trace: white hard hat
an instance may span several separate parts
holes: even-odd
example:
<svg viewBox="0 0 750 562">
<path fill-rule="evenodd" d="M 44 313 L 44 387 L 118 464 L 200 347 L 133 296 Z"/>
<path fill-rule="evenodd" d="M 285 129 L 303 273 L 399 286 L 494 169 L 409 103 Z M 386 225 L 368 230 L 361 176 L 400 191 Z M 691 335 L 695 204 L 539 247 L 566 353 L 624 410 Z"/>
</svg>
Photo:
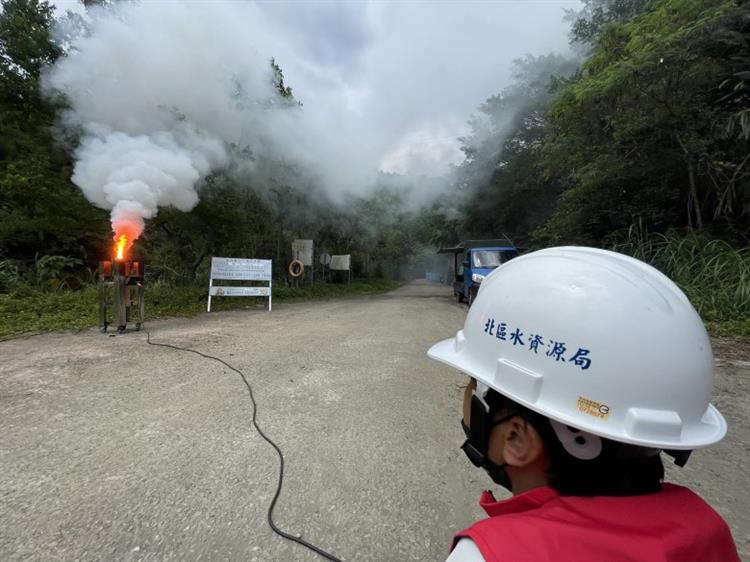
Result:
<svg viewBox="0 0 750 562">
<path fill-rule="evenodd" d="M 551 419 L 611 440 L 654 448 L 684 450 L 710 445 L 724 438 L 727 423 L 711 403 L 713 359 L 709 340 L 702 321 L 682 291 L 668 277 L 639 260 L 615 252 L 583 247 L 559 247 L 533 252 L 506 262 L 485 279 L 462 328 L 455 337 L 435 344 L 427 355 L 460 370 L 511 399 Z"/>
</svg>

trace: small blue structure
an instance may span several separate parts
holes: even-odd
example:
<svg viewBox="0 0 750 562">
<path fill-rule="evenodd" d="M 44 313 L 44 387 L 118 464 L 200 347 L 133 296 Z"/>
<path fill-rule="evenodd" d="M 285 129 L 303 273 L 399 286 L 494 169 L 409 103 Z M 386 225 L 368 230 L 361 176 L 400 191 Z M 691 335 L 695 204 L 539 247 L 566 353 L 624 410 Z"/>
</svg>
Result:
<svg viewBox="0 0 750 562">
<path fill-rule="evenodd" d="M 426 280 L 429 282 L 438 283 L 442 283 L 443 281 L 443 277 L 441 273 L 432 271 L 428 271 L 430 272 L 426 272 Z"/>
</svg>

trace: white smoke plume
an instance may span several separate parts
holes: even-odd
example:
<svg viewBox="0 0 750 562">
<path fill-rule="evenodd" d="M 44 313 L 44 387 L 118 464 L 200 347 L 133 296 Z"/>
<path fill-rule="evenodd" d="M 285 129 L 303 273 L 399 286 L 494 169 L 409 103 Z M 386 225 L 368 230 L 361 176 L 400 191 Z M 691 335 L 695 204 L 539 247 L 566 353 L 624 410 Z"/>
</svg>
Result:
<svg viewBox="0 0 750 562">
<path fill-rule="evenodd" d="M 432 176 L 445 174 L 463 158 L 454 139 L 467 133 L 464 120 L 489 95 L 501 91 L 510 78 L 511 61 L 530 50 L 542 53 L 565 46 L 567 26 L 562 22 L 562 7 L 575 7 L 579 0 L 536 2 L 518 0 L 490 3 L 336 2 L 253 2 L 238 0 L 144 0 L 115 2 L 105 8 L 89 8 L 83 32 L 76 35 L 76 24 L 59 30 L 69 53 L 46 74 L 45 87 L 50 93 L 63 92 L 71 105 L 63 124 L 84 137 L 76 154 L 75 181 L 95 204 L 114 211 L 115 226 L 132 225 L 135 231 L 164 204 L 187 210 L 196 201 L 195 187 L 206 174 L 225 166 L 250 174 L 256 186 L 270 176 L 284 182 L 302 172 L 297 185 L 323 192 L 330 200 L 345 200 L 344 194 L 361 193 L 374 184 L 378 170 Z M 270 59 L 278 60 L 303 107 L 283 102 L 274 87 Z M 411 178 L 426 198 L 435 196 L 436 186 L 419 178 Z"/>
<path fill-rule="evenodd" d="M 74 182 L 94 205 L 110 210 L 115 238 L 125 233 L 131 241 L 142 233 L 145 220 L 155 216 L 159 207 L 172 206 L 187 212 L 197 204 L 196 183 L 213 171 L 228 165 L 232 154 L 243 154 L 245 171 L 262 157 L 296 165 L 325 186 L 327 193 L 342 192 L 361 180 L 361 170 L 376 169 L 374 162 L 367 163 L 356 153 L 343 127 L 334 134 L 319 134 L 333 126 L 316 113 L 284 100 L 276 90 L 271 62 L 273 41 L 266 35 L 262 13 L 256 5 L 242 3 L 126 2 L 93 11 L 85 33 L 71 41 L 69 52 L 45 75 L 45 87 L 50 93 L 63 92 L 70 103 L 63 125 L 84 133 L 75 154 Z M 333 171 L 332 160 L 345 163 Z"/>
<path fill-rule="evenodd" d="M 160 206 L 171 205 L 182 211 L 190 211 L 199 200 L 194 188 L 196 182 L 216 168 L 226 164 L 227 156 L 222 143 L 192 130 L 183 128 L 173 132 L 157 132 L 149 134 L 132 135 L 93 125 L 87 127 L 86 134 L 75 154 L 77 160 L 72 179 L 90 201 L 101 208 L 110 209 L 113 229 L 116 237 L 124 234 L 130 242 L 139 237 L 145 227 L 144 219 L 154 218 Z"/>
</svg>

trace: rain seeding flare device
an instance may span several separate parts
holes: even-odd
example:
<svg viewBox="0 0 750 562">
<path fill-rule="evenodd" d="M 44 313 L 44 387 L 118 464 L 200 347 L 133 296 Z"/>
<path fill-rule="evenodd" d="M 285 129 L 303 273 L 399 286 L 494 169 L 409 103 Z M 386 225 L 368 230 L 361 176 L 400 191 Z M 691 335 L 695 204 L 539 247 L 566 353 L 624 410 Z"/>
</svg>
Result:
<svg viewBox="0 0 750 562">
<path fill-rule="evenodd" d="M 135 321 L 135 329 L 140 330 L 144 320 L 144 279 L 145 267 L 141 261 L 135 261 L 127 257 L 128 238 L 123 235 L 117 238 L 113 259 L 99 262 L 100 330 L 106 334 L 109 324 L 114 324 L 119 333 L 125 332 L 128 321 Z"/>
</svg>

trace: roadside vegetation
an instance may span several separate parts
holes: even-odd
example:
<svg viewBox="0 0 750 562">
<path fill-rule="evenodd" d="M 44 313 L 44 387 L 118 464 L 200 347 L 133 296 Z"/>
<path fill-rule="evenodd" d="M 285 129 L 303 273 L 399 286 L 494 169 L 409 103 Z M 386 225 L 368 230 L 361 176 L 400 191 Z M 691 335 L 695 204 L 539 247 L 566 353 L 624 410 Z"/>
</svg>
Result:
<svg viewBox="0 0 750 562">
<path fill-rule="evenodd" d="M 415 182 L 428 181 L 382 174 L 371 191 L 333 205 L 302 171 L 284 162 L 257 162 L 263 177 L 239 177 L 228 172 L 214 173 L 199 187 L 200 202 L 189 214 L 166 208 L 150 220 L 133 253 L 148 264 L 147 314 L 149 318 L 197 313 L 205 309 L 208 264 L 212 255 L 274 259 L 275 299 L 328 297 L 382 290 L 430 271 L 445 271 L 447 265 L 435 255 L 436 248 L 466 239 L 508 236 L 527 250 L 566 243 L 617 249 L 655 265 L 683 288 L 714 334 L 750 335 L 750 3 L 733 0 L 583 0 L 581 11 L 568 14 L 574 56 L 548 55 L 517 60 L 512 84 L 480 105 L 469 121 L 469 132 L 460 141 L 466 159 L 436 185 L 436 198 L 418 205 L 409 197 Z M 0 336 L 30 331 L 89 327 L 97 324 L 96 266 L 111 255 L 112 241 L 108 213 L 91 205 L 72 182 L 74 137 L 62 144 L 52 136 L 66 100 L 43 97 L 39 81 L 45 67 L 66 54 L 51 32 L 54 9 L 44 0 L 0 0 Z M 294 289 L 285 269 L 291 258 L 291 241 L 297 238 L 314 238 L 317 251 L 352 255 L 353 277 L 362 280 L 350 285 L 316 285 L 315 290 Z M 290 110 L 304 111 L 284 79 L 282 69 L 272 61 L 269 78 Z M 246 306 L 246 298 L 220 301 L 217 308 Z"/>
<path fill-rule="evenodd" d="M 0 340 L 23 334 L 59 330 L 80 330 L 89 329 L 97 325 L 99 321 L 97 304 L 99 299 L 98 288 L 92 284 L 77 290 L 27 290 L 23 293 L 0 294 Z M 165 317 L 192 316 L 206 312 L 207 286 L 158 284 L 148 288 L 146 295 L 146 322 Z M 389 280 L 355 280 L 350 284 L 316 283 L 312 288 L 307 285 L 299 287 L 284 287 L 274 288 L 273 303 L 280 303 L 316 299 L 337 298 L 381 293 L 397 288 L 401 283 Z M 214 297 L 212 301 L 212 312 L 217 311 L 265 307 L 266 298 L 241 297 L 223 298 Z"/>
<path fill-rule="evenodd" d="M 750 246 L 739 250 L 723 240 L 712 239 L 699 234 L 682 235 L 675 232 L 648 234 L 633 228 L 623 240 L 615 244 L 613 249 L 626 253 L 652 264 L 676 282 L 686 294 L 709 327 L 709 331 L 715 335 L 737 335 L 750 336 Z"/>
<path fill-rule="evenodd" d="M 750 4 L 731 0 L 584 0 L 581 12 L 570 13 L 572 45 L 582 56 L 573 62 L 555 55 L 529 57 L 517 62 L 515 83 L 480 106 L 463 143 L 467 158 L 457 171 L 458 182 L 464 189 L 462 233 L 479 238 L 490 232 L 504 232 L 527 249 L 572 244 L 609 248 L 633 255 L 661 269 L 685 291 L 713 334 L 750 335 L 750 39 Z"/>
</svg>

